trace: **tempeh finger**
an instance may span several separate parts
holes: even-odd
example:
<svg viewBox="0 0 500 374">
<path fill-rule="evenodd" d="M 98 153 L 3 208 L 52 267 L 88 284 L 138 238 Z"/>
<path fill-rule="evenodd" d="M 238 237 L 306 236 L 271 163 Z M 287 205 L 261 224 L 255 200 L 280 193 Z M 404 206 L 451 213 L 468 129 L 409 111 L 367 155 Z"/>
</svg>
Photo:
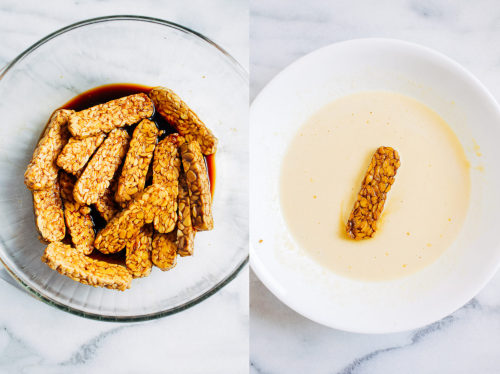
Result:
<svg viewBox="0 0 500 374">
<path fill-rule="evenodd" d="M 153 236 L 152 247 L 152 262 L 159 268 L 164 271 L 169 270 L 176 266 L 177 260 L 177 255 L 176 236 L 175 232 L 173 232 L 166 234 L 155 232 Z"/>
<path fill-rule="evenodd" d="M 150 91 L 149 95 L 158 111 L 165 119 L 175 127 L 180 134 L 186 138 L 188 142 L 196 141 L 200 144 L 203 154 L 208 155 L 215 153 L 216 151 L 218 140 L 193 111 L 189 108 L 187 104 L 181 100 L 179 96 L 169 89 L 164 87 L 155 87 Z"/>
<path fill-rule="evenodd" d="M 82 138 L 103 132 L 107 133 L 116 128 L 122 127 L 136 123 L 143 119 L 151 117 L 154 112 L 154 107 L 150 98 L 145 93 L 140 93 L 114 100 L 77 112 L 70 116 L 68 126 L 69 130 L 73 136 Z"/>
<path fill-rule="evenodd" d="M 24 181 L 27 187 L 31 190 L 42 190 L 51 187 L 57 179 L 58 173 L 58 168 L 56 164 L 56 160 L 61 150 L 67 142 L 69 135 L 67 128 L 67 122 L 69 117 L 74 111 L 61 109 L 55 111 L 52 115 L 41 138 L 36 147 L 31 160 L 24 175 Z"/>
<path fill-rule="evenodd" d="M 133 196 L 144 189 L 146 177 L 156 144 L 159 131 L 155 123 L 149 120 L 145 119 L 138 124 L 134 131 L 118 182 L 117 189 L 115 196 L 115 200 L 119 203 L 123 203 L 131 200 Z"/>
<path fill-rule="evenodd" d="M 93 249 L 93 245 L 95 238 L 95 232 L 92 218 L 90 214 L 91 210 L 89 206 L 83 205 L 75 201 L 73 197 L 74 180 L 72 176 L 64 172 L 60 174 L 59 180 L 61 188 L 61 195 L 63 200 L 65 221 L 73 244 L 76 249 L 87 255 L 91 253 Z"/>
<path fill-rule="evenodd" d="M 80 251 L 60 242 L 55 242 L 48 245 L 41 260 L 51 268 L 68 277 L 81 283 L 97 287 L 104 287 L 123 291 L 129 288 L 132 280 L 132 276 L 126 268 L 120 265 L 112 264 L 102 261 L 96 260 L 86 256 Z"/>
<path fill-rule="evenodd" d="M 94 205 L 96 209 L 104 220 L 108 223 L 120 210 L 117 203 L 115 202 L 114 197 L 116 189 L 117 180 L 113 179 L 111 182 L 109 187 L 105 190 L 104 194 L 100 196 Z"/>
<path fill-rule="evenodd" d="M 152 250 L 152 241 L 153 231 L 151 225 L 144 225 L 133 239 L 127 242 L 126 247 L 126 264 L 127 268 L 134 278 L 149 276 L 152 268 L 151 252 Z"/>
<path fill-rule="evenodd" d="M 400 159 L 397 151 L 389 147 L 379 147 L 374 154 L 368 169 L 362 183 L 360 191 L 346 226 L 346 230 L 349 237 L 356 240 L 364 239 L 373 237 L 377 229 L 377 222 L 383 210 L 387 194 L 395 180 L 395 176 L 400 165 Z"/>
<path fill-rule="evenodd" d="M 211 200 L 210 183 L 204 158 L 201 152 L 198 142 L 186 142 L 180 146 L 182 163 L 186 178 L 190 199 L 192 225 L 197 231 L 211 230 L 213 227 L 213 220 L 211 208 Z"/>
<path fill-rule="evenodd" d="M 87 165 L 84 171 L 75 184 L 74 193 L 74 197 L 77 202 L 88 205 L 96 203 L 100 197 L 104 194 L 121 163 L 126 153 L 130 137 L 125 130 L 119 129 L 114 129 L 108 136 L 99 148 Z"/>
<path fill-rule="evenodd" d="M 196 232 L 192 227 L 190 201 L 188 188 L 184 173 L 181 173 L 179 177 L 178 196 L 178 217 L 176 234 L 177 236 L 177 251 L 180 256 L 189 256 L 193 254 L 194 250 L 194 240 Z"/>
<path fill-rule="evenodd" d="M 35 219 L 37 227 L 43 239 L 50 242 L 60 241 L 65 237 L 66 229 L 62 202 L 60 194 L 60 186 L 57 180 L 47 189 L 43 190 L 33 191 L 33 196 Z"/>
<path fill-rule="evenodd" d="M 103 132 L 96 135 L 80 139 L 73 137 L 70 138 L 62 150 L 57 159 L 57 165 L 61 168 L 70 173 L 75 174 L 81 170 L 86 164 L 94 152 L 103 142 L 106 136 Z"/>
</svg>

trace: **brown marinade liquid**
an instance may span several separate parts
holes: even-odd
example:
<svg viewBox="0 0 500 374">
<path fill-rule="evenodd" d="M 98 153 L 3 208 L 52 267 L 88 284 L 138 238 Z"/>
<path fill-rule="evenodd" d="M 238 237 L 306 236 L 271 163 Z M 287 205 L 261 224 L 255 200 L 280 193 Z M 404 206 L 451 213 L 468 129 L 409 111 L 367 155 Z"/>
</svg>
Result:
<svg viewBox="0 0 500 374">
<path fill-rule="evenodd" d="M 93 106 L 126 96 L 139 93 L 143 93 L 148 94 L 152 87 L 138 84 L 128 83 L 119 83 L 100 86 L 86 91 L 73 98 L 60 107 L 63 109 L 71 109 L 77 111 L 83 110 Z M 163 137 L 176 132 L 175 128 L 156 112 L 155 112 L 151 120 L 155 122 L 159 129 L 164 131 Z M 210 184 L 211 192 L 213 198 L 215 183 L 216 172 L 214 155 L 210 155 L 205 157 Z M 91 214 L 94 221 L 95 228 L 98 232 L 106 225 L 105 221 L 93 207 Z M 116 261 L 120 263 L 124 260 L 124 250 L 111 256 L 116 257 Z M 92 257 L 108 260 L 109 255 L 102 255 L 97 251 L 93 251 Z M 135 128 L 135 125 L 124 128 L 131 134 Z"/>
</svg>

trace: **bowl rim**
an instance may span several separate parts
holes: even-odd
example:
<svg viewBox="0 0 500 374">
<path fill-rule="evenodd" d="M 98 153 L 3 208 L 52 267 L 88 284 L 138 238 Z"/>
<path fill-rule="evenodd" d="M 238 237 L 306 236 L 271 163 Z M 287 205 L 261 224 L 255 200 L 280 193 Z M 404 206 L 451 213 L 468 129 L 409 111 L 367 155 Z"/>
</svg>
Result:
<svg viewBox="0 0 500 374">
<path fill-rule="evenodd" d="M 5 260 L 0 257 L 0 262 L 16 282 L 32 296 L 45 303 L 60 310 L 85 318 L 102 321 L 117 322 L 135 322 L 148 321 L 178 313 L 196 305 L 216 293 L 221 289 L 232 281 L 249 262 L 249 253 L 230 272 L 227 276 L 222 279 L 208 290 L 194 298 L 186 302 L 165 310 L 148 314 L 134 315 L 118 316 L 86 312 L 77 308 L 71 307 L 48 296 L 43 294 L 31 287 L 12 269 L 7 264 Z M 137 15 L 112 15 L 87 19 L 70 24 L 51 33 L 36 42 L 22 52 L 5 66 L 0 68 L 0 82 L 9 71 L 13 67 L 20 61 L 34 51 L 49 41 L 61 35 L 76 29 L 87 26 L 100 23 L 119 21 L 136 21 L 157 24 L 171 28 L 189 35 L 196 39 L 200 39 L 216 49 L 229 63 L 242 80 L 248 84 L 249 79 L 248 73 L 238 61 L 223 48 L 207 37 L 189 28 L 173 22 L 157 18 Z"/>
<path fill-rule="evenodd" d="M 449 306 L 447 310 L 441 310 L 434 319 L 415 323 L 409 323 L 401 328 L 385 329 L 381 330 L 376 327 L 370 330 L 360 329 L 345 326 L 332 320 L 327 321 L 316 316 L 313 309 L 306 307 L 294 296 L 293 292 L 287 292 L 278 281 L 259 256 L 254 244 L 251 240 L 249 245 L 250 267 L 259 279 L 274 296 L 288 307 L 309 320 L 327 327 L 353 333 L 372 334 L 382 334 L 403 332 L 423 327 L 436 322 L 460 309 L 476 296 L 493 278 L 500 268 L 500 262 L 495 267 L 483 277 L 482 281 L 478 282 L 472 293 L 463 296 L 460 305 Z M 298 58 L 282 69 L 266 84 L 253 100 L 250 107 L 250 119 L 254 109 L 261 100 L 264 92 L 270 87 L 274 87 L 275 82 L 283 75 L 314 54 L 320 53 L 327 49 L 334 48 L 345 45 L 369 43 L 391 45 L 398 48 L 410 48 L 421 54 L 433 57 L 445 63 L 454 69 L 469 82 L 479 88 L 485 99 L 500 113 L 500 106 L 493 95 L 481 81 L 462 65 L 443 53 L 429 47 L 416 43 L 394 38 L 368 37 L 343 40 L 326 45 L 312 51 Z M 250 215 L 250 228 L 252 225 L 252 215 Z M 253 192 L 250 189 L 250 200 Z M 252 237 L 252 231 L 249 236 Z"/>
</svg>

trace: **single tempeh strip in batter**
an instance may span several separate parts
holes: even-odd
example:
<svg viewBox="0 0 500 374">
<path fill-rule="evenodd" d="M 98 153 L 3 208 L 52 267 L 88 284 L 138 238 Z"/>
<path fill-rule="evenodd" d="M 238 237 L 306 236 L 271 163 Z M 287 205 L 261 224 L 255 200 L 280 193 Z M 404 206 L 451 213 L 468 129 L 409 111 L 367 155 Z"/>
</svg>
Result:
<svg viewBox="0 0 500 374">
<path fill-rule="evenodd" d="M 73 136 L 82 138 L 103 132 L 107 133 L 116 128 L 122 127 L 136 123 L 143 119 L 151 117 L 154 112 L 154 107 L 152 102 L 148 96 L 143 93 L 139 93 L 114 100 L 77 112 L 70 116 L 68 126 L 69 130 Z"/>
<path fill-rule="evenodd" d="M 104 220 L 108 222 L 120 211 L 119 207 L 114 199 L 115 192 L 116 190 L 117 180 L 113 179 L 110 184 L 110 185 L 106 190 L 103 195 L 99 197 L 97 201 L 94 205 L 96 209 Z"/>
<path fill-rule="evenodd" d="M 97 287 L 104 287 L 123 291 L 129 288 L 132 280 L 132 276 L 126 268 L 120 265 L 112 264 L 102 261 L 96 260 L 86 256 L 80 251 L 60 242 L 55 242 L 48 245 L 41 260 L 51 268 L 68 277 L 81 283 Z"/>
<path fill-rule="evenodd" d="M 24 175 L 25 179 L 25 183 L 28 188 L 32 190 L 40 190 L 49 188 L 55 183 L 58 173 L 58 168 L 56 164 L 56 160 L 61 150 L 68 140 L 69 136 L 67 128 L 67 122 L 69 117 L 74 111 L 61 109 L 54 112 L 51 117 L 43 134 L 36 147 L 31 160 Z"/>
<path fill-rule="evenodd" d="M 91 212 L 90 207 L 80 204 L 73 199 L 74 178 L 70 175 L 62 171 L 59 178 L 61 189 L 61 195 L 63 200 L 65 221 L 73 243 L 76 249 L 81 251 L 87 255 L 91 253 L 93 249 L 93 245 L 95 238 L 95 234 L 93 222 L 90 213 Z"/>
<path fill-rule="evenodd" d="M 115 196 L 115 200 L 120 203 L 126 202 L 132 199 L 133 196 L 144 189 L 146 177 L 156 144 L 159 131 L 154 122 L 146 119 L 138 124 L 134 131 L 118 182 L 117 190 Z"/>
<path fill-rule="evenodd" d="M 96 203 L 100 197 L 104 194 L 110 183 L 115 173 L 119 167 L 126 153 L 129 140 L 129 136 L 125 130 L 118 129 L 112 130 L 107 138 L 99 148 L 87 165 L 84 171 L 75 184 L 74 193 L 74 197 L 77 202 L 88 205 Z"/>
<path fill-rule="evenodd" d="M 181 173 L 179 177 L 178 200 L 178 217 L 176 234 L 177 236 L 177 251 L 180 256 L 189 256 L 193 254 L 194 250 L 194 240 L 196 232 L 192 227 L 190 201 L 188 188 L 184 173 Z"/>
<path fill-rule="evenodd" d="M 211 209 L 211 200 L 210 183 L 204 158 L 201 152 L 198 142 L 188 142 L 181 145 L 180 149 L 183 168 L 186 176 L 190 199 L 192 224 L 195 229 L 199 231 L 211 230 L 213 227 L 213 219 Z"/>
<path fill-rule="evenodd" d="M 164 271 L 169 270 L 176 266 L 177 260 L 177 255 L 176 236 L 175 232 L 173 232 L 166 234 L 155 232 L 153 236 L 152 247 L 152 262 L 159 268 Z"/>
<path fill-rule="evenodd" d="M 35 219 L 37 227 L 44 240 L 51 242 L 60 241 L 65 237 L 66 229 L 62 202 L 60 194 L 60 187 L 57 178 L 54 183 L 48 189 L 36 191 L 33 191 L 33 196 Z"/>
<path fill-rule="evenodd" d="M 94 152 L 101 144 L 107 136 L 103 133 L 81 139 L 73 137 L 70 138 L 62 150 L 57 159 L 57 165 L 61 168 L 70 173 L 75 174 L 84 167 Z"/>
<path fill-rule="evenodd" d="M 175 127 L 180 134 L 186 138 L 188 142 L 196 141 L 200 144 L 203 154 L 208 155 L 215 153 L 216 151 L 218 140 L 198 117 L 179 96 L 169 89 L 164 87 L 155 87 L 150 91 L 149 95 L 158 111 L 165 119 Z"/>
<path fill-rule="evenodd" d="M 157 209 L 164 209 L 162 214 L 167 214 L 172 218 L 175 213 L 171 198 L 167 189 L 158 185 L 151 185 L 133 199 L 126 208 L 116 215 L 97 236 L 94 244 L 97 249 L 104 254 L 111 253 L 115 253 L 123 249 L 128 241 L 135 237 L 144 224 L 153 222 Z"/>
<path fill-rule="evenodd" d="M 143 277 L 147 276 L 150 274 L 152 267 L 151 255 L 153 230 L 151 225 L 145 225 L 140 230 L 135 237 L 126 243 L 126 264 L 127 268 L 134 278 Z"/>
<path fill-rule="evenodd" d="M 346 230 L 349 237 L 356 240 L 371 238 L 377 229 L 377 222 L 383 210 L 387 194 L 395 180 L 395 176 L 400 165 L 400 159 L 397 151 L 389 147 L 381 147 L 377 149 L 372 158 L 353 209 L 347 223 Z"/>
</svg>

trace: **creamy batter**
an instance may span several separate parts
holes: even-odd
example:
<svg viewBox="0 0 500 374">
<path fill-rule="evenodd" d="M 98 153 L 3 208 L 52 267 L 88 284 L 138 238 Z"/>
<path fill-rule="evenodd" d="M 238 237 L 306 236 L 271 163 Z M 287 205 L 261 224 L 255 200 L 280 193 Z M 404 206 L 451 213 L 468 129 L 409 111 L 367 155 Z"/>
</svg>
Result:
<svg viewBox="0 0 500 374">
<path fill-rule="evenodd" d="M 283 215 L 293 237 L 304 250 L 323 266 L 343 276 L 372 281 L 395 279 L 418 271 L 432 263 L 449 247 L 460 230 L 468 210 L 470 187 L 469 163 L 458 139 L 447 123 L 436 113 L 418 101 L 399 94 L 387 92 L 363 92 L 341 98 L 324 107 L 301 127 L 289 146 L 282 164 L 281 185 L 281 204 Z M 402 161 L 395 182 L 388 196 L 378 229 L 373 238 L 357 241 L 347 238 L 345 226 L 372 155 L 379 146 L 388 146 L 397 150 Z"/>
</svg>

